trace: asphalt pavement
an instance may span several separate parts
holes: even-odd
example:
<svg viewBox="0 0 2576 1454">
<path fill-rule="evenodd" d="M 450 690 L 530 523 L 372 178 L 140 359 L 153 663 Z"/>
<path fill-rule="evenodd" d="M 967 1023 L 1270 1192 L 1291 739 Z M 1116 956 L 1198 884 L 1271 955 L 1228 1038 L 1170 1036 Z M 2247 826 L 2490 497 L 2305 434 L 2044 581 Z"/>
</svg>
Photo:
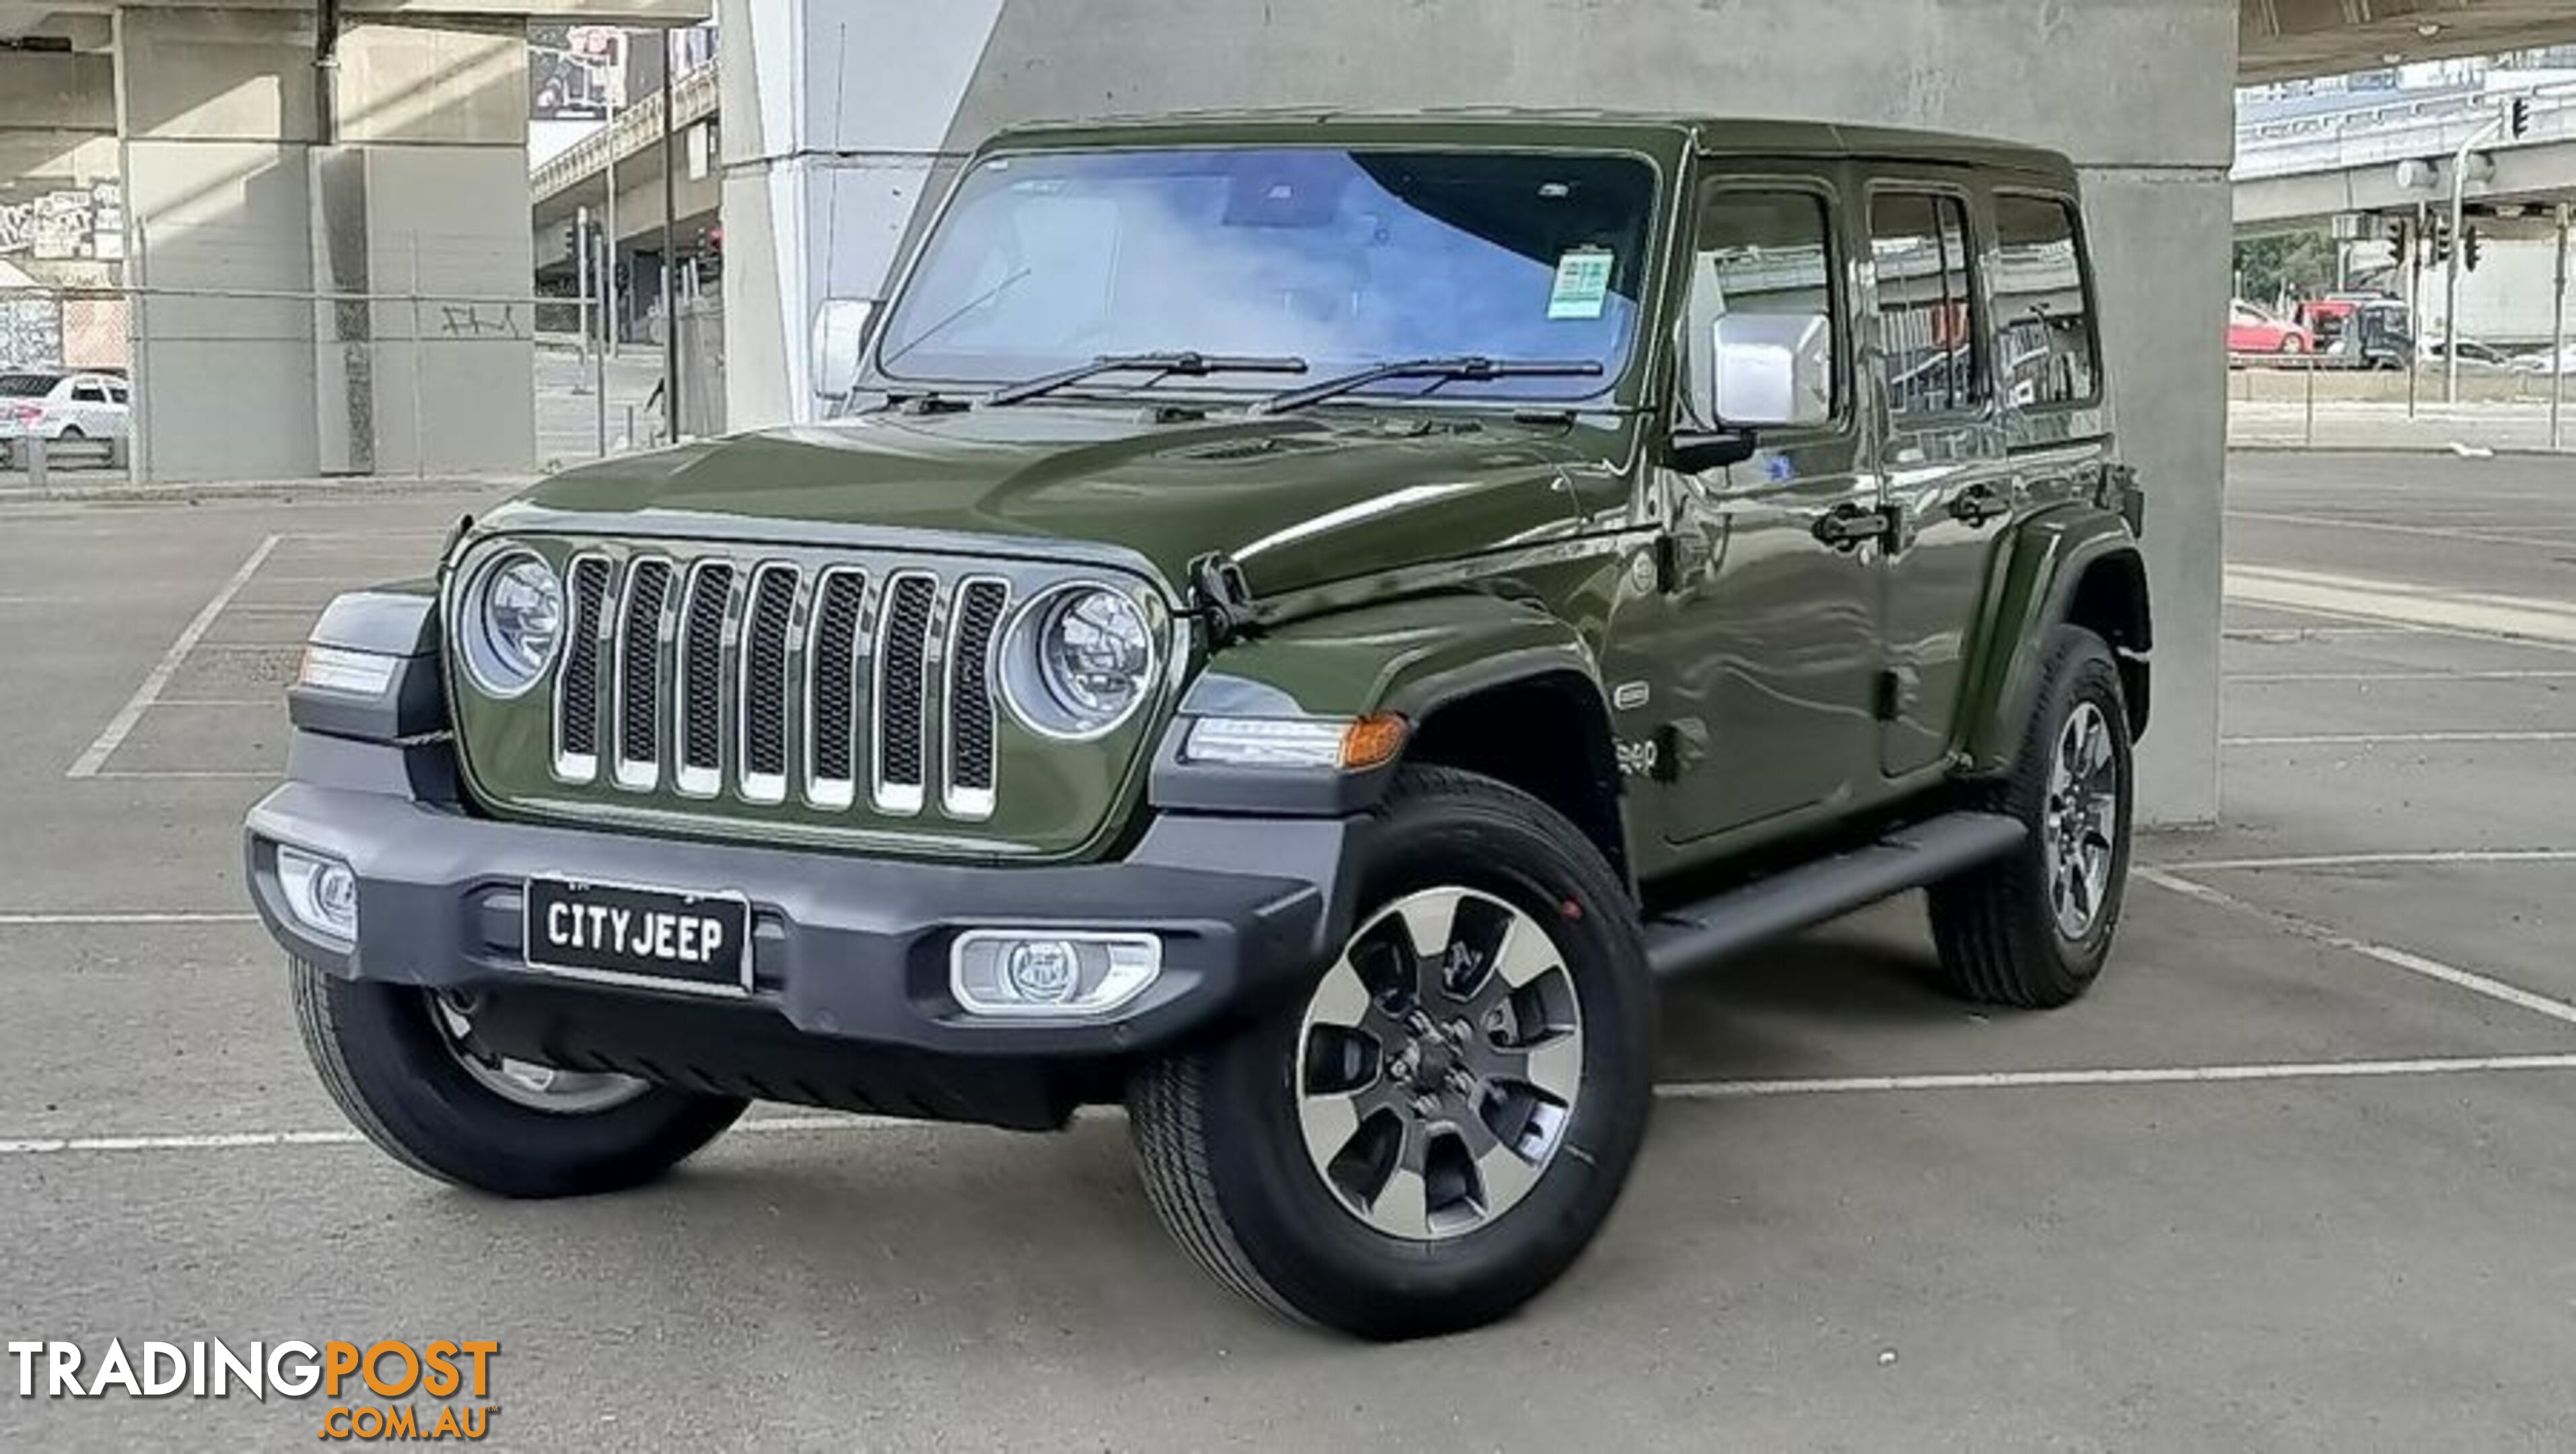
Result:
<svg viewBox="0 0 2576 1454">
<path fill-rule="evenodd" d="M 2048 1016 L 1974 1012 L 1929 992 L 1919 905 L 1905 900 L 1668 990 L 1658 1115 L 1632 1188 L 1597 1247 L 1560 1287 L 1504 1326 L 1427 1344 L 1367 1348 L 1282 1325 L 1211 1285 L 1163 1237 L 1133 1180 L 1119 1118 L 1093 1115 L 1057 1138 L 761 1110 L 662 1187 L 588 1203 L 509 1204 L 425 1182 L 356 1142 L 303 1063 L 277 957 L 237 892 L 238 820 L 283 763 L 282 685 L 311 616 L 335 590 L 417 570 L 476 492 L 305 492 L 290 500 L 0 503 L 0 1187 L 0 1304 L 9 1341 L 494 1340 L 491 1445 L 508 1448 L 2480 1448 L 2575 1447 L 2576 1268 L 2560 1235 L 2576 1174 L 2564 1151 L 2576 1071 L 2576 471 L 2539 459 L 2266 455 L 2235 459 L 2225 653 L 2225 825 L 2142 841 L 2118 957 L 2094 996 Z M 21 1399 L 0 1361 L 0 1448 L 310 1447 L 331 1399 Z"/>
</svg>

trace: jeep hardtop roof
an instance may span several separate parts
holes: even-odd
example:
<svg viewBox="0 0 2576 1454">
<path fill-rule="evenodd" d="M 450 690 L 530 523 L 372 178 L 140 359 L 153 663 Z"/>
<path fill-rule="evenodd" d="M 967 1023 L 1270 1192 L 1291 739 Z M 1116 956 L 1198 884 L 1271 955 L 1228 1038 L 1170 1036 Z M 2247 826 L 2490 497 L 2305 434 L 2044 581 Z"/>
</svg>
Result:
<svg viewBox="0 0 2576 1454">
<path fill-rule="evenodd" d="M 1646 146 L 1685 141 L 1704 155 L 1747 157 L 1856 157 L 1949 164 L 2022 173 L 2071 186 L 2075 168 L 2062 154 L 2003 140 L 1921 130 L 1773 118 L 1736 118 L 1639 111 L 1481 106 L 1406 110 L 1356 110 L 1318 107 L 1188 111 L 1032 122 L 1002 129 L 988 145 L 1022 148 L 1230 143 L 1298 143 L 1422 141 L 1462 144 Z"/>
</svg>

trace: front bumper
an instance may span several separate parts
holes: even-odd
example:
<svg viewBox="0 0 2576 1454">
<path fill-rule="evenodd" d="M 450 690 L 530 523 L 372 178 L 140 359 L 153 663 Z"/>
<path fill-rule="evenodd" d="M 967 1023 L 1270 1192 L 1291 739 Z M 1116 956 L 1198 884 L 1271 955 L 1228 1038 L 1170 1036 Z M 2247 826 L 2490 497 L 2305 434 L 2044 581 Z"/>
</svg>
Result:
<svg viewBox="0 0 2576 1454">
<path fill-rule="evenodd" d="M 1160 816 L 1124 860 L 1093 865 L 994 867 L 895 861 L 499 822 L 445 801 L 444 748 L 377 746 L 298 732 L 290 780 L 250 810 L 246 867 L 253 900 L 274 937 L 293 955 L 342 978 L 485 996 L 527 1012 L 493 1016 L 517 1054 L 633 1069 L 687 1052 L 706 1073 L 660 1077 L 740 1088 L 744 1046 L 956 1060 L 1113 1061 L 1170 1046 L 1264 1009 L 1336 953 L 1348 921 L 1345 866 L 1365 819 Z M 524 879 L 532 874 L 743 894 L 752 903 L 752 990 L 746 998 L 721 1000 L 569 980 L 525 965 L 520 914 Z M 1149 933 L 1163 940 L 1163 972 L 1138 998 L 1105 1017 L 1004 1021 L 967 1015 L 948 989 L 950 942 L 968 929 L 1041 927 Z M 358 882 L 356 943 L 322 938 L 288 913 L 276 867 L 281 843 L 348 862 Z M 866 1097 L 780 1093 L 776 1098 L 855 1104 Z M 966 1118 L 1022 1120 L 966 1108 Z"/>
</svg>

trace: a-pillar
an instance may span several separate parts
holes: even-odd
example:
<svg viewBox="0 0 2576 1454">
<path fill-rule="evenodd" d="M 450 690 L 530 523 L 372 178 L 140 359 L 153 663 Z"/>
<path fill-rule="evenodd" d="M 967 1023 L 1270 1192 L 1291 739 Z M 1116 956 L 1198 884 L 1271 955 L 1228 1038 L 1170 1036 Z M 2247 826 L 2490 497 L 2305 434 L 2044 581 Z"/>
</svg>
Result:
<svg viewBox="0 0 2576 1454">
<path fill-rule="evenodd" d="M 118 12 L 118 108 L 129 219 L 130 281 L 142 289 L 134 315 L 138 473 L 157 480 L 289 478 L 328 474 L 462 474 L 528 469 L 534 453 L 532 320 L 529 294 L 524 35 L 501 21 L 484 30 L 434 30 L 352 23 L 321 48 L 312 12 L 127 8 Z"/>
<path fill-rule="evenodd" d="M 1246 0 L 975 1 L 922 7 L 904 0 L 727 0 L 724 21 L 728 356 L 733 427 L 810 415 L 804 337 L 821 297 L 876 295 L 920 202 L 958 155 L 1001 124 L 1048 117 L 1275 104 L 1397 108 L 1469 105 L 1567 106 L 1809 118 L 1936 128 L 2029 141 L 2070 154 L 2085 176 L 2120 442 L 2150 491 L 2148 544 L 2158 620 L 2154 724 L 2145 752 L 2146 816 L 2165 823 L 2208 822 L 2217 814 L 2217 691 L 2224 422 L 2223 324 L 2229 288 L 2229 195 L 2240 0 L 2063 0 L 2020 6 L 1981 0 L 1624 0 L 1312 0 L 1289 6 Z"/>
</svg>

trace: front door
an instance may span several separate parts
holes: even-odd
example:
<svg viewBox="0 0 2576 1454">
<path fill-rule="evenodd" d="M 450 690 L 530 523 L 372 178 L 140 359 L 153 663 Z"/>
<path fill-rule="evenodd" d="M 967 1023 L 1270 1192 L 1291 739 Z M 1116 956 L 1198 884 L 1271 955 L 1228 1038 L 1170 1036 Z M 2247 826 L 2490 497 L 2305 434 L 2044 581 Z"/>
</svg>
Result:
<svg viewBox="0 0 2576 1454">
<path fill-rule="evenodd" d="M 1974 634 L 1992 550 L 2016 506 L 2013 474 L 2005 453 L 1982 266 L 1977 265 L 1976 199 L 1962 188 L 1928 176 L 1874 184 L 1869 195 L 1877 385 L 1884 393 L 1886 429 L 1879 461 L 1889 530 L 1879 579 L 1887 674 L 1880 686 L 1879 764 L 1887 778 L 1902 778 L 1945 763 L 1966 682 L 1966 647 Z"/>
<path fill-rule="evenodd" d="M 1741 830 L 1789 826 L 1875 788 L 1877 756 L 1870 695 L 1878 662 L 1875 546 L 1839 526 L 1867 518 L 1879 503 L 1851 381 L 1847 249 L 1837 243 L 1838 193 L 1827 176 L 1728 176 L 1712 180 L 1700 200 L 1685 352 L 1685 397 L 1705 402 L 1716 320 L 1727 312 L 1823 315 L 1833 320 L 1835 397 L 1830 421 L 1817 427 L 1761 431 L 1762 450 L 1747 462 L 1691 475 L 1667 470 L 1661 480 L 1668 535 L 1657 629 L 1635 645 L 1651 668 L 1667 750 L 1659 818 L 1666 842 L 1683 844 Z M 1726 421 L 1692 417 L 1699 428 Z"/>
</svg>

